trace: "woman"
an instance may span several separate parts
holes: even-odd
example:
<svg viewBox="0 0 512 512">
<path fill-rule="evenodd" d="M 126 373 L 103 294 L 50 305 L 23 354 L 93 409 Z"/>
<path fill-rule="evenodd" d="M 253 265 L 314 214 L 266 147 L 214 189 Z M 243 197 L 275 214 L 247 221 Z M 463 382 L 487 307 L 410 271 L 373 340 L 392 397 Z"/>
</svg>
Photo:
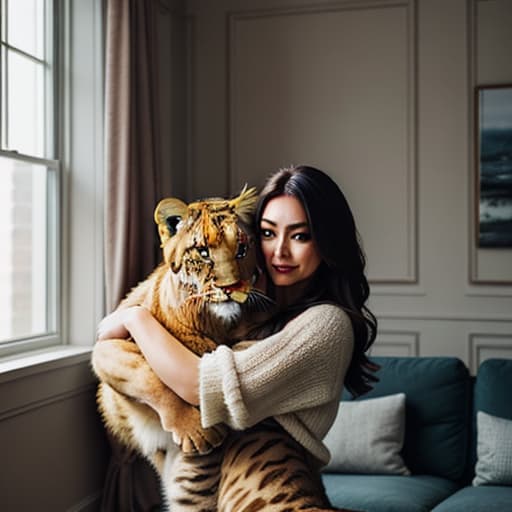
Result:
<svg viewBox="0 0 512 512">
<path fill-rule="evenodd" d="M 271 177 L 261 194 L 255 217 L 260 249 L 260 262 L 267 284 L 267 293 L 276 301 L 278 312 L 262 325 L 253 328 L 255 343 L 244 344 L 243 351 L 221 346 L 212 353 L 198 357 L 176 340 L 142 306 L 117 311 L 104 319 L 99 326 L 99 339 L 130 336 L 136 341 L 151 367 L 164 382 L 187 402 L 200 406 L 203 427 L 208 427 L 222 422 L 238 430 L 244 430 L 271 416 L 322 465 L 328 462 L 330 454 L 322 442 L 336 415 L 341 391 L 344 385 L 356 396 L 370 389 L 376 367 L 364 355 L 376 337 L 376 319 L 365 306 L 370 290 L 364 272 L 365 260 L 359 244 L 353 217 L 345 197 L 333 180 L 320 170 L 305 165 L 281 170 Z"/>
</svg>

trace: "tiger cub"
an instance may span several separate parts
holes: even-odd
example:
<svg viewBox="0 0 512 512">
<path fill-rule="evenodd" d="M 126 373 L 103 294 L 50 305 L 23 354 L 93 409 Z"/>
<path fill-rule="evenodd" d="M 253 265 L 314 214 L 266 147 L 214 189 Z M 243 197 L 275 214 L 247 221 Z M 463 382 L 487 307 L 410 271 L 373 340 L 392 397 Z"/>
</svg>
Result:
<svg viewBox="0 0 512 512">
<path fill-rule="evenodd" d="M 223 425 L 205 429 L 201 428 L 199 410 L 183 401 L 161 382 L 147 364 L 137 345 L 130 340 L 114 339 L 99 342 L 94 346 L 92 358 L 93 369 L 99 378 L 98 404 L 106 426 L 120 441 L 144 455 L 155 467 L 161 479 L 164 498 L 171 511 L 207 512 L 247 512 L 260 510 L 286 512 L 297 510 L 331 510 L 318 473 L 305 450 L 273 420 L 267 420 L 244 432 L 231 432 Z M 173 198 L 161 201 L 154 212 L 163 250 L 163 263 L 125 298 L 118 308 L 142 304 L 174 335 L 198 355 L 213 350 L 219 342 L 227 343 L 245 305 L 258 299 L 258 293 L 250 285 L 255 262 L 248 228 L 256 198 L 255 189 L 244 189 L 237 198 L 229 200 L 216 199 L 187 204 Z"/>
<path fill-rule="evenodd" d="M 230 331 L 239 323 L 243 304 L 254 295 L 251 283 L 255 263 L 249 229 L 252 211 L 257 197 L 256 190 L 244 188 L 239 196 L 231 200 L 213 199 L 187 204 L 175 198 L 164 199 L 157 206 L 154 213 L 163 252 L 163 261 L 148 278 L 131 291 L 117 308 L 125 308 L 136 305 L 143 305 L 177 338 L 190 349 L 200 355 L 215 348 L 218 343 L 228 343 Z M 163 384 L 146 362 L 137 345 L 130 340 L 112 339 L 96 343 L 92 355 L 92 366 L 100 381 L 97 396 L 99 408 L 107 428 L 124 444 L 141 452 L 158 467 L 162 455 L 173 440 L 179 444 L 184 453 L 206 453 L 224 441 L 227 429 L 222 425 L 207 429 L 201 428 L 199 410 L 183 401 Z"/>
</svg>

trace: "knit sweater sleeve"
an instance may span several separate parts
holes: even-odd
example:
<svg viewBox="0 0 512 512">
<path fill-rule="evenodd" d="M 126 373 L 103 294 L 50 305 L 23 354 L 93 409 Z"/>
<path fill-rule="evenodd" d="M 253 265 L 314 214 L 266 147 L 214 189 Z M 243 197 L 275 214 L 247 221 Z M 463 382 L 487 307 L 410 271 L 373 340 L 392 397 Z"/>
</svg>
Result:
<svg viewBox="0 0 512 512">
<path fill-rule="evenodd" d="M 339 399 L 344 377 L 352 356 L 353 346 L 353 332 L 351 322 L 347 314 L 337 306 L 324 304 L 311 307 L 292 320 L 278 333 L 252 344 L 244 350 L 236 351 L 222 345 L 213 352 L 201 357 L 199 382 L 201 418 L 204 428 L 223 422 L 235 429 L 245 429 L 268 417 L 295 412 L 316 407 Z"/>
</svg>

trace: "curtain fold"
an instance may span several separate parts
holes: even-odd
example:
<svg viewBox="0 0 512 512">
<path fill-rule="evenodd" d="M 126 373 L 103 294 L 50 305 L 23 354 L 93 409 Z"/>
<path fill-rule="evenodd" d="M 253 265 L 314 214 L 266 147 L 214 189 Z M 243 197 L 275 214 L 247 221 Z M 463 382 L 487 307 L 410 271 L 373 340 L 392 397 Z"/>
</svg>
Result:
<svg viewBox="0 0 512 512">
<path fill-rule="evenodd" d="M 104 512 L 146 512 L 159 510 L 162 502 L 160 494 L 160 489 L 157 476 L 145 460 L 139 457 L 134 451 L 127 449 L 110 436 L 111 456 L 105 479 L 100 510 Z"/>
<path fill-rule="evenodd" d="M 105 100 L 106 116 L 106 195 L 105 228 L 106 302 L 109 311 L 114 309 L 127 292 L 153 269 L 159 259 L 157 238 L 152 214 L 157 201 L 157 190 L 160 172 L 158 168 L 159 124 L 156 106 L 158 101 L 155 32 L 154 2 L 141 0 L 107 0 L 106 46 L 106 96 Z"/>
<path fill-rule="evenodd" d="M 153 217 L 160 179 L 159 158 L 159 134 L 157 75 L 155 2 L 144 0 L 106 0 L 106 75 L 105 98 L 106 169 L 105 198 L 105 259 L 106 307 L 108 312 L 112 311 L 131 288 L 146 277 L 159 261 L 160 255 L 158 239 Z M 155 473 L 146 461 L 110 438 L 112 453 L 104 488 L 101 510 L 105 512 L 145 512 L 155 509 L 161 502 L 159 483 Z"/>
</svg>

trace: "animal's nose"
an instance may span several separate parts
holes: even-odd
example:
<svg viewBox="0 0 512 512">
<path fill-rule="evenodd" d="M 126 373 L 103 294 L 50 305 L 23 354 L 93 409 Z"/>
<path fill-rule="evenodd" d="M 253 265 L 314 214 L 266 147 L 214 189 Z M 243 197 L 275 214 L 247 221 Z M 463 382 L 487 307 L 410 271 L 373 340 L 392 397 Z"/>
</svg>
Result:
<svg viewBox="0 0 512 512">
<path fill-rule="evenodd" d="M 245 302 L 248 296 L 248 283 L 240 280 L 232 285 L 228 286 L 222 288 L 223 290 L 229 298 L 236 302 L 241 303 Z"/>
<path fill-rule="evenodd" d="M 216 265 L 216 269 L 215 285 L 223 288 L 235 285 L 240 279 L 238 265 L 233 262 L 224 262 L 224 265 Z"/>
</svg>

